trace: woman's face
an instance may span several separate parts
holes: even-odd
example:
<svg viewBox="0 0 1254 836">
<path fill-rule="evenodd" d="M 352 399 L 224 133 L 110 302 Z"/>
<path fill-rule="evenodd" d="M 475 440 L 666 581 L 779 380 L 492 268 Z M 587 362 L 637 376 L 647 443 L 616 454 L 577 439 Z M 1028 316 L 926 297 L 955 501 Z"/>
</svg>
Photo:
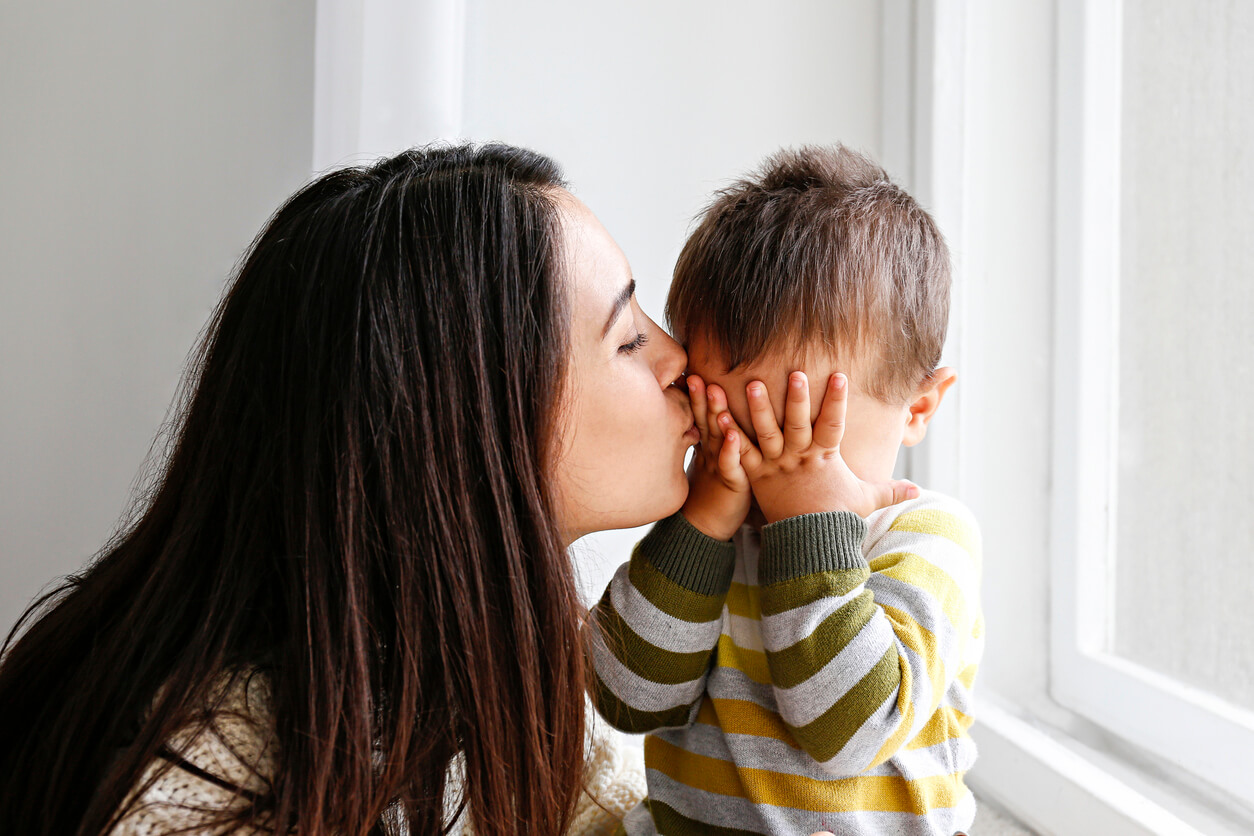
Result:
<svg viewBox="0 0 1254 836">
<path fill-rule="evenodd" d="M 571 309 L 571 355 L 554 466 L 562 526 L 568 543 L 590 532 L 641 525 L 672 514 L 683 504 L 688 488 L 683 466 L 686 450 L 698 440 L 682 380 L 687 360 L 684 350 L 641 311 L 634 294 L 634 282 L 625 256 L 588 207 L 566 191 L 559 192 L 564 264 Z"/>
</svg>

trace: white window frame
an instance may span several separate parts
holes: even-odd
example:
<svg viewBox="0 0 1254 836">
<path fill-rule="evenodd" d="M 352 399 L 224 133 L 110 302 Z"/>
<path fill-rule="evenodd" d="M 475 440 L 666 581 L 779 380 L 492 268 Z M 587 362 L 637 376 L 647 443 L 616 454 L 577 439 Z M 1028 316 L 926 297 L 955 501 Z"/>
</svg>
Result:
<svg viewBox="0 0 1254 836">
<path fill-rule="evenodd" d="M 941 363 L 962 369 L 966 346 L 966 322 L 978 300 L 968 294 L 963 276 L 972 271 L 965 240 L 966 195 L 965 186 L 967 52 L 966 48 L 967 0 L 884 0 L 881 6 L 882 46 L 884 164 L 893 177 L 907 186 L 943 230 L 950 250 L 954 276 L 948 330 Z M 969 400 L 963 385 L 949 392 L 945 408 L 929 426 L 927 444 L 906 449 L 901 475 L 940 493 L 960 495 L 964 472 L 960 433 Z"/>
<path fill-rule="evenodd" d="M 1199 689 L 1110 653 L 1114 621 L 1114 575 L 1116 552 L 1118 393 L 1122 17 L 1120 0 L 1059 0 L 1057 49 L 1056 266 L 1054 428 L 1051 565 L 1051 695 L 1060 704 L 1250 805 L 1254 798 L 1254 715 Z"/>
</svg>

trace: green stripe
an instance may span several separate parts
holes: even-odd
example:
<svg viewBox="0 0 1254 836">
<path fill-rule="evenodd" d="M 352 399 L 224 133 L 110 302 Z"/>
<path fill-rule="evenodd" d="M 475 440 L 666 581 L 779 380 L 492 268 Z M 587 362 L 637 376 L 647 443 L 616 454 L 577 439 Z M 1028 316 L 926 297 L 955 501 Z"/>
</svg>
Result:
<svg viewBox="0 0 1254 836">
<path fill-rule="evenodd" d="M 759 836 L 758 832 L 717 826 L 688 818 L 670 806 L 656 799 L 646 799 L 645 803 L 651 813 L 657 832 L 666 836 L 729 836 Z"/>
<path fill-rule="evenodd" d="M 729 541 L 720 541 L 707 536 L 691 525 L 682 514 L 678 512 L 656 523 L 637 545 L 636 551 L 645 558 L 659 571 L 679 586 L 703 596 L 724 596 L 729 588 L 735 564 L 735 546 Z"/>
<path fill-rule="evenodd" d="M 672 685 L 690 682 L 702 676 L 708 667 L 714 647 L 687 653 L 673 652 L 657 646 L 642 638 L 619 613 L 612 602 L 608 587 L 594 611 L 596 624 L 612 654 L 635 674 L 651 682 Z"/>
<path fill-rule="evenodd" d="M 819 717 L 805 726 L 789 728 L 797 740 L 816 761 L 823 763 L 836 756 L 857 731 L 900 685 L 900 664 L 895 648 L 890 648 L 868 674 Z"/>
<path fill-rule="evenodd" d="M 766 655 L 774 686 L 783 689 L 793 688 L 814 676 L 851 642 L 872 619 L 876 611 L 874 596 L 869 592 L 865 592 L 828 615 L 811 634 L 788 647 L 775 652 L 767 651 Z"/>
<path fill-rule="evenodd" d="M 762 543 L 758 569 L 759 585 L 766 586 L 813 574 L 851 570 L 866 566 L 860 547 L 867 533 L 867 523 L 852 511 L 810 513 L 767 524 L 762 530 Z"/>
<path fill-rule="evenodd" d="M 860 568 L 812 574 L 767 586 L 762 586 L 760 593 L 761 609 L 763 617 L 783 613 L 828 597 L 842 597 L 853 591 L 871 575 L 869 569 L 864 562 Z"/>
<path fill-rule="evenodd" d="M 678 706 L 660 712 L 648 712 L 635 709 L 618 698 L 595 671 L 591 691 L 591 695 L 599 714 L 613 727 L 621 731 L 632 734 L 641 734 L 665 727 L 681 727 L 687 724 L 692 704 Z"/>
<path fill-rule="evenodd" d="M 638 545 L 637 552 L 631 560 L 629 570 L 629 582 L 648 600 L 661 611 L 677 619 L 692 623 L 705 623 L 720 617 L 730 583 L 718 595 L 707 595 L 696 592 L 677 583 L 651 564 L 640 552 Z"/>
</svg>

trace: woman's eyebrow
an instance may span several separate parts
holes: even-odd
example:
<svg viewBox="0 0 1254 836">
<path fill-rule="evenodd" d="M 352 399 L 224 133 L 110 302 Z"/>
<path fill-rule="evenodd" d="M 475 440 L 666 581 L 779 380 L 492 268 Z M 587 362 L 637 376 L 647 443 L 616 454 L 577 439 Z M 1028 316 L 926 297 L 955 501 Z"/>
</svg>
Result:
<svg viewBox="0 0 1254 836">
<path fill-rule="evenodd" d="M 608 333 L 610 329 L 624 308 L 628 303 L 634 294 L 636 287 L 636 283 L 633 278 L 627 286 L 623 288 L 615 299 L 612 309 L 603 330 L 603 339 Z"/>
</svg>

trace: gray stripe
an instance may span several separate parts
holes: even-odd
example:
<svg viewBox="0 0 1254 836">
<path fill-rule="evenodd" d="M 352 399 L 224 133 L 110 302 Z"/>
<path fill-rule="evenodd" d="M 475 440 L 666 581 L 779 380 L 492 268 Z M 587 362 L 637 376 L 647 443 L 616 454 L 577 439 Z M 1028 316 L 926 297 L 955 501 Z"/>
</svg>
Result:
<svg viewBox="0 0 1254 836">
<path fill-rule="evenodd" d="M 795 748 L 777 739 L 747 735 L 726 733 L 721 729 L 701 723 L 695 723 L 688 728 L 658 732 L 658 737 L 689 752 L 734 763 L 737 768 L 761 769 L 778 773 L 802 776 L 818 780 L 832 780 L 833 776 L 823 770 L 819 764 L 802 749 Z"/>
<path fill-rule="evenodd" d="M 907 613 L 918 625 L 936 636 L 941 659 L 953 660 L 956 655 L 959 636 L 958 630 L 946 615 L 942 604 L 924 589 L 891 577 L 873 574 L 866 585 L 873 593 L 877 607 L 892 606 Z M 969 621 L 971 613 L 971 603 L 964 601 Z"/>
<path fill-rule="evenodd" d="M 655 769 L 646 769 L 646 775 L 649 797 L 664 802 L 686 817 L 715 826 L 751 830 L 767 834 L 810 834 L 822 829 L 819 825 L 819 814 L 787 808 L 755 804 L 745 798 L 715 794 L 689 787 L 672 779 Z"/>
<path fill-rule="evenodd" d="M 654 823 L 644 801 L 641 801 L 627 813 L 623 820 L 624 829 L 629 836 L 658 836 Z"/>
<path fill-rule="evenodd" d="M 684 683 L 669 685 L 656 683 L 638 676 L 623 664 L 608 647 L 599 631 L 593 630 L 591 636 L 591 645 L 594 667 L 604 683 L 617 698 L 637 711 L 650 712 L 665 711 L 683 705 L 687 705 L 699 699 L 704 688 L 705 676 Z"/>
<path fill-rule="evenodd" d="M 645 641 L 670 652 L 687 653 L 705 649 L 713 649 L 717 643 L 722 624 L 721 617 L 702 623 L 694 623 L 675 618 L 660 609 L 646 598 L 629 580 L 629 564 L 623 564 L 617 571 L 610 584 L 610 599 L 615 609 L 627 624 Z"/>
<path fill-rule="evenodd" d="M 957 773 L 964 773 L 972 768 L 977 755 L 976 743 L 969 737 L 965 735 L 924 748 L 911 750 L 903 748 L 888 762 L 908 780 L 914 780 Z"/>
<path fill-rule="evenodd" d="M 973 695 L 956 679 L 950 683 L 941 704 L 947 705 L 969 716 L 973 715 Z M 959 667 L 959 672 L 965 667 Z"/>
<path fill-rule="evenodd" d="M 723 626 L 723 632 L 730 637 L 734 644 L 741 648 L 758 652 L 764 652 L 762 632 L 758 621 L 741 616 L 732 615 L 725 609 L 724 614 L 725 622 Z"/>
<path fill-rule="evenodd" d="M 911 685 L 910 702 L 913 707 L 913 722 L 908 735 L 908 739 L 913 739 L 927 723 L 943 696 L 943 692 L 934 697 L 925 659 L 898 640 L 898 655 L 906 660 L 911 670 Z"/>
<path fill-rule="evenodd" d="M 770 685 L 757 683 L 738 670 L 728 667 L 716 666 L 708 674 L 706 688 L 707 695 L 715 699 L 733 699 L 750 701 L 777 714 L 778 710 L 773 694 L 774 688 Z"/>
</svg>

